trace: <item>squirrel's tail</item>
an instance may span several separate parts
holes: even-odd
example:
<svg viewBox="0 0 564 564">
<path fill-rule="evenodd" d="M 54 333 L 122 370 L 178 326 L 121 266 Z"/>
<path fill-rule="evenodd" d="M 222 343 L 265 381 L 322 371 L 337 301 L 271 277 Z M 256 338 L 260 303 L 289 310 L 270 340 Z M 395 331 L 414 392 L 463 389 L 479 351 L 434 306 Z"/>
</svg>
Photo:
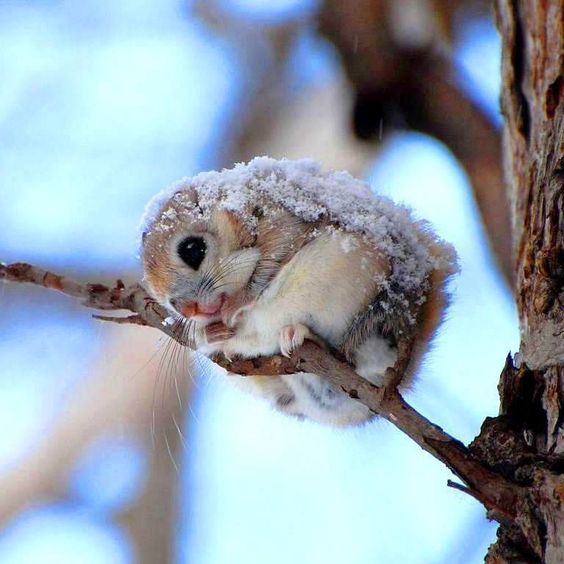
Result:
<svg viewBox="0 0 564 564">
<path fill-rule="evenodd" d="M 428 240 L 428 248 L 432 257 L 436 263 L 436 267 L 429 274 L 429 286 L 425 302 L 421 307 L 418 313 L 417 331 L 408 353 L 409 357 L 404 377 L 401 383 L 402 388 L 409 387 L 421 363 L 423 356 L 428 349 L 438 327 L 443 320 L 450 301 L 450 296 L 446 286 L 448 281 L 459 270 L 456 252 L 451 245 L 435 238 L 431 235 L 426 233 Z"/>
</svg>

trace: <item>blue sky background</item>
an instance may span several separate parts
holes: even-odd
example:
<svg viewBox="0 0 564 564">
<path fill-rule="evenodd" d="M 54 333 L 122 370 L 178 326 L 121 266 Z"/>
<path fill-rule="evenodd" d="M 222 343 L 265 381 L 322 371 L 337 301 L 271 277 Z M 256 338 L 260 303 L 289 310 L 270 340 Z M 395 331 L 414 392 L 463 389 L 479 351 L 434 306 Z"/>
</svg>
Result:
<svg viewBox="0 0 564 564">
<path fill-rule="evenodd" d="M 176 178 L 215 166 L 226 129 L 237 112 L 245 84 L 235 51 L 191 18 L 189 3 L 171 0 L 3 2 L 0 8 L 0 261 L 26 260 L 57 268 L 121 273 L 138 269 L 136 242 L 138 221 L 149 197 Z M 431 563 L 480 563 L 496 532 L 477 502 L 445 486 L 450 473 L 385 422 L 378 421 L 359 429 L 338 431 L 284 418 L 208 373 L 199 378 L 182 468 L 182 498 L 177 539 L 177 562 L 202 564 Z M 409 402 L 464 442 L 473 439 L 484 416 L 497 414 L 497 379 L 507 353 L 519 346 L 515 312 L 486 246 L 466 177 L 445 147 L 423 135 L 403 134 L 392 137 L 366 175 L 374 190 L 409 204 L 458 249 L 463 273 L 452 282 L 453 304 Z M 37 444 L 100 353 L 100 326 L 61 296 L 45 296 L 40 290 L 0 287 L 0 424 L 6 431 L 0 440 L 0 469 L 7 467 Z M 22 514 L 0 535 L 0 563 L 77 563 L 99 564 L 135 562 L 127 536 L 111 522 L 110 513 L 134 498 L 142 484 L 147 455 L 136 444 L 106 438 L 88 446 L 69 478 L 69 501 L 33 507 Z M 499 44 L 491 22 L 477 20 L 461 32 L 457 52 L 462 84 L 498 122 Z M 294 47 L 289 72 L 298 90 L 308 81 L 327 81 L 336 73 L 336 58 L 325 44 L 306 33 Z M 227 10 L 256 22 L 275 22 L 300 16 L 316 8 L 313 0 L 221 0 Z"/>
</svg>

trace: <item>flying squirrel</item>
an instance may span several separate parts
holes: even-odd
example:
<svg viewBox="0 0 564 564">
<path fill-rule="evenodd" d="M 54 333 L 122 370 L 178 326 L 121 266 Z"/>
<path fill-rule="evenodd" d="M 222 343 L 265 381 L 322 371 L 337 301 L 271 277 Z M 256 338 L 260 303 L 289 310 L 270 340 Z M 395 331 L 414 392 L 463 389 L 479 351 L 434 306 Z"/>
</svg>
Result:
<svg viewBox="0 0 564 564">
<path fill-rule="evenodd" d="M 408 209 L 370 191 L 368 186 L 345 172 L 323 172 L 314 160 L 277 160 L 259 157 L 219 172 L 207 172 L 181 180 L 151 202 L 146 212 L 142 234 L 143 275 L 152 296 L 169 310 L 193 348 L 209 356 L 222 352 L 227 358 L 267 356 L 277 354 L 289 355 L 308 338 L 319 338 L 331 348 L 343 354 L 361 376 L 377 385 L 387 385 L 387 367 L 395 367 L 404 375 L 400 387 L 408 387 L 442 317 L 448 302 L 446 282 L 458 267 L 453 247 L 438 238 L 427 223 L 415 220 Z M 275 376 L 229 377 L 241 387 L 267 400 L 273 407 L 285 413 L 334 426 L 348 426 L 363 423 L 375 414 L 317 374 L 300 373 Z"/>
</svg>

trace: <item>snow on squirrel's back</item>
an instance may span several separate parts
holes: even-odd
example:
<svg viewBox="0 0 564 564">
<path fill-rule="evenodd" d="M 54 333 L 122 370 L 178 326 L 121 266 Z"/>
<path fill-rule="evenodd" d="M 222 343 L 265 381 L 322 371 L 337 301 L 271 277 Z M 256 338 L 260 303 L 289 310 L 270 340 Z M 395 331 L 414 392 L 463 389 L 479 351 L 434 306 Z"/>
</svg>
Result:
<svg viewBox="0 0 564 564">
<path fill-rule="evenodd" d="M 425 221 L 415 221 L 408 209 L 383 196 L 374 195 L 367 184 L 342 171 L 322 172 L 319 164 L 312 160 L 278 160 L 267 157 L 256 157 L 248 163 L 240 163 L 229 169 L 201 173 L 191 178 L 184 178 L 156 196 L 148 205 L 144 218 L 145 229 L 165 232 L 173 228 L 184 215 L 188 221 L 192 217 L 207 218 L 213 209 L 221 208 L 233 212 L 243 220 L 251 230 L 257 225 L 253 211 L 258 205 L 266 210 L 279 205 L 306 222 L 314 222 L 327 219 L 338 228 L 348 232 L 361 234 L 373 241 L 379 250 L 389 257 L 392 271 L 388 284 L 390 290 L 396 289 L 396 298 L 407 292 L 423 292 L 428 283 L 428 276 L 435 269 L 453 274 L 457 269 L 455 252 L 452 246 L 439 239 Z M 198 195 L 197 207 L 183 192 L 189 188 L 194 189 Z"/>
</svg>

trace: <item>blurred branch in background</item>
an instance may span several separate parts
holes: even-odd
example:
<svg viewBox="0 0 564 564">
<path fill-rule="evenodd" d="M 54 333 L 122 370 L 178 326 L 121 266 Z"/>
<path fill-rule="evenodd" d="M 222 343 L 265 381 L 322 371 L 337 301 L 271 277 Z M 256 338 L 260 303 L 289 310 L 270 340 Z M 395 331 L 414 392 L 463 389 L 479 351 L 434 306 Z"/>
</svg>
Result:
<svg viewBox="0 0 564 564">
<path fill-rule="evenodd" d="M 378 141 L 391 130 L 407 127 L 430 135 L 443 142 L 455 155 L 467 172 L 488 235 L 497 259 L 509 285 L 513 286 L 513 259 L 509 210 L 502 173 L 500 135 L 488 118 L 456 84 L 451 45 L 455 19 L 464 16 L 461 8 L 467 9 L 466 16 L 483 8 L 484 2 L 470 0 L 454 3 L 438 1 L 420 2 L 416 0 L 357 0 L 351 3 L 344 3 L 338 0 L 326 0 L 319 17 L 320 30 L 337 48 L 355 93 L 352 126 L 359 139 Z"/>
<path fill-rule="evenodd" d="M 66 486 L 70 474 L 85 447 L 96 438 L 113 435 L 137 438 L 148 452 L 149 468 L 144 486 L 136 500 L 117 517 L 129 534 L 139 562 L 148 564 L 171 561 L 174 536 L 178 479 L 177 461 L 180 457 L 182 413 L 179 397 L 188 399 L 189 379 L 185 377 L 176 379 L 177 374 L 171 374 L 174 382 L 158 382 L 162 376 L 155 361 L 139 366 L 140 362 L 145 362 L 139 351 L 157 350 L 157 335 L 131 327 L 108 327 L 105 344 L 99 360 L 89 377 L 69 400 L 60 417 L 48 431 L 38 448 L 0 477 L 0 525 L 4 526 L 16 514 L 34 504 L 64 499 L 67 495 Z M 151 428 L 155 438 L 151 442 Z"/>
<path fill-rule="evenodd" d="M 289 68 L 297 44 L 316 24 L 312 17 L 293 19 L 287 22 L 269 24 L 253 22 L 227 14 L 217 0 L 202 0 L 197 3 L 196 15 L 217 35 L 230 43 L 238 54 L 245 82 L 237 109 L 227 130 L 220 161 L 223 165 L 230 166 L 235 162 L 248 160 L 255 156 L 264 154 L 277 158 L 314 158 L 329 167 L 346 169 L 353 174 L 362 175 L 376 155 L 377 148 L 361 142 L 354 136 L 349 124 L 348 115 L 352 107 L 352 96 L 341 67 L 335 67 L 335 75 L 321 81 L 306 79 L 298 88 Z"/>
</svg>

